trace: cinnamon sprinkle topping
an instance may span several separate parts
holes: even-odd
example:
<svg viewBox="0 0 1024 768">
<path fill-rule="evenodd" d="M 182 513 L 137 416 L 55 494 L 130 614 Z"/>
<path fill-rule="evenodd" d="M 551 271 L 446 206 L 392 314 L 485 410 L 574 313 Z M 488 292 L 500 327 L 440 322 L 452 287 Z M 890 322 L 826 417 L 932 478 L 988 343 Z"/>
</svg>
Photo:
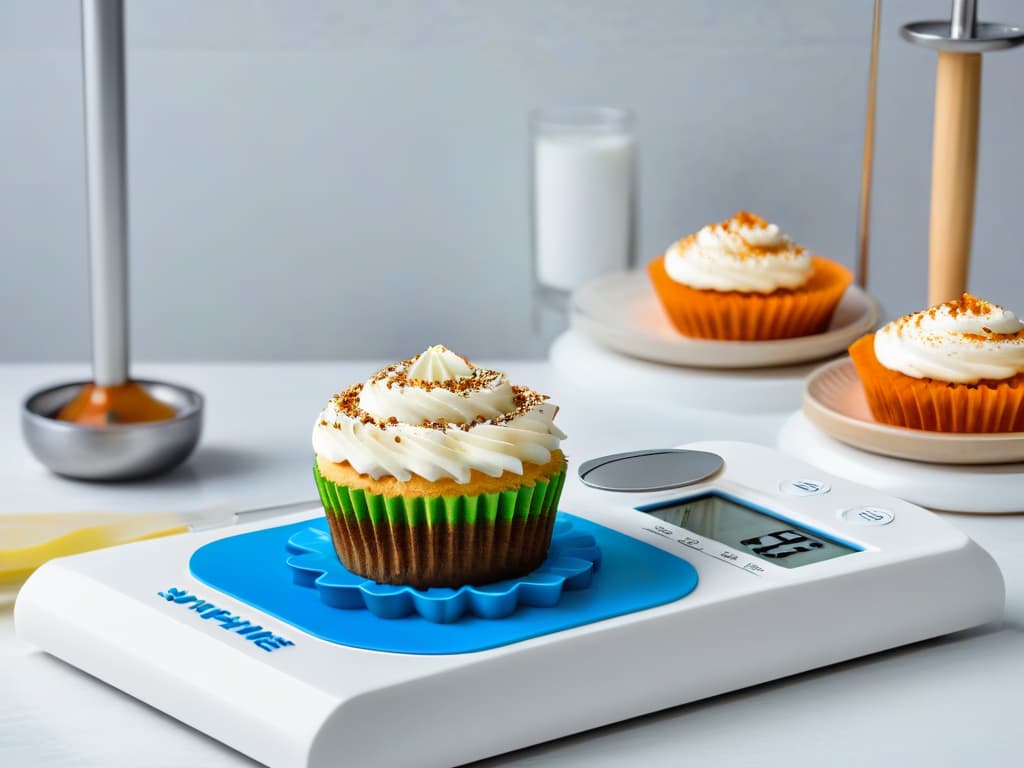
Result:
<svg viewBox="0 0 1024 768">
<path fill-rule="evenodd" d="M 435 389 L 444 389 L 455 394 L 467 396 L 473 392 L 491 388 L 504 378 L 504 372 L 477 367 L 467 363 L 471 369 L 471 375 L 462 378 L 432 381 L 408 377 L 407 371 L 417 358 L 413 357 L 382 369 L 371 378 L 369 384 L 383 382 L 388 389 L 396 387 L 411 387 L 428 391 Z"/>
<path fill-rule="evenodd" d="M 405 372 L 415 357 L 383 369 L 372 377 L 366 384 L 384 382 L 387 387 L 413 388 L 427 390 L 442 389 L 467 398 L 474 392 L 491 388 L 505 380 L 505 374 L 501 372 L 472 366 L 472 374 L 463 378 L 434 382 L 408 378 Z M 450 429 L 459 429 L 467 432 L 474 427 L 482 424 L 503 425 L 525 414 L 550 398 L 521 385 L 512 385 L 513 397 L 513 409 L 492 419 L 479 415 L 471 422 L 463 424 L 453 424 L 442 418 L 435 421 L 425 420 L 418 426 L 444 432 Z M 360 408 L 359 401 L 365 383 L 357 383 L 332 397 L 330 401 L 340 413 L 353 420 L 385 430 L 401 424 L 395 416 L 379 420 Z M 332 427 L 340 429 L 342 424 L 335 422 Z M 395 442 L 401 442 L 396 434 Z"/>
<path fill-rule="evenodd" d="M 769 225 L 768 221 L 757 215 L 744 210 L 735 213 L 732 218 L 718 224 L 719 227 L 728 228 L 732 223 L 736 226 L 754 229 L 766 229 Z"/>
<path fill-rule="evenodd" d="M 764 230 L 771 226 L 769 222 L 761 217 L 745 210 L 741 210 L 728 219 L 710 225 L 706 227 L 721 234 L 737 237 L 744 245 L 744 251 L 734 255 L 740 260 L 784 253 L 790 253 L 794 257 L 802 255 L 807 250 L 803 247 L 798 245 L 784 235 L 780 235 L 781 242 L 773 245 L 763 245 L 751 243 L 739 230 L 744 229 Z M 684 237 L 679 244 L 679 249 L 686 249 L 694 245 L 697 239 L 697 233 Z"/>
<path fill-rule="evenodd" d="M 963 316 L 976 317 L 983 316 L 995 310 L 1002 310 L 1000 306 L 974 296 L 965 292 L 959 299 L 949 301 L 918 312 L 911 313 L 892 322 L 897 330 L 909 325 L 921 329 L 925 319 L 936 320 L 945 309 L 952 319 Z M 955 334 L 957 338 L 978 345 L 994 342 L 1011 342 L 1024 344 L 1024 330 L 1011 333 L 994 332 L 988 326 L 982 326 L 982 333 L 959 332 Z M 930 334 L 923 340 L 932 346 L 937 346 L 944 342 L 940 334 Z"/>
<path fill-rule="evenodd" d="M 983 315 L 999 307 L 965 292 L 959 299 L 946 302 L 926 311 L 929 316 L 934 319 L 938 311 L 942 308 L 948 309 L 951 316 L 955 318 L 961 315 L 978 316 Z"/>
</svg>

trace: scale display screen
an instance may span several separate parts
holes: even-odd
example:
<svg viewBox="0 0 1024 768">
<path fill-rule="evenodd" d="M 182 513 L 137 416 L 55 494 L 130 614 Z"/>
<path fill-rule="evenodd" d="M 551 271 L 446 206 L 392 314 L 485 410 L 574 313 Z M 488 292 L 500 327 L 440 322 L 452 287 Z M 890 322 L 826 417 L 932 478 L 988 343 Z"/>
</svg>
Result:
<svg viewBox="0 0 1024 768">
<path fill-rule="evenodd" d="M 858 550 L 716 493 L 710 493 L 698 497 L 651 507 L 642 507 L 638 509 L 664 521 L 780 566 L 791 568 L 819 562 L 853 553 Z"/>
</svg>

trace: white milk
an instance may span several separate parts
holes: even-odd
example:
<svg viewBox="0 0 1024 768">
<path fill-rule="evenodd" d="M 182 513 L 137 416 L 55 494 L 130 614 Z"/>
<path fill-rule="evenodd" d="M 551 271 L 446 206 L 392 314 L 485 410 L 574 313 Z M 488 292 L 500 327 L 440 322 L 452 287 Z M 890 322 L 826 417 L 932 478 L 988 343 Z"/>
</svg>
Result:
<svg viewBox="0 0 1024 768">
<path fill-rule="evenodd" d="M 537 135 L 534 152 L 534 181 L 535 251 L 537 280 L 542 286 L 569 291 L 601 273 L 628 268 L 632 244 L 632 222 L 635 152 L 635 140 L 629 135 L 555 135 Z"/>
</svg>

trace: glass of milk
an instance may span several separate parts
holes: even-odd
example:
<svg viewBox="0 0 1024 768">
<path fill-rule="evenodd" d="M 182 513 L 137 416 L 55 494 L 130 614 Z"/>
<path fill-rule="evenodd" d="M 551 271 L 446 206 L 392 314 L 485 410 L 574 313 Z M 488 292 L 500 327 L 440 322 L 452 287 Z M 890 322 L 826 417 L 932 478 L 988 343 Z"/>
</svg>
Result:
<svg viewBox="0 0 1024 768">
<path fill-rule="evenodd" d="M 533 263 L 536 289 L 541 297 L 563 304 L 568 293 L 599 274 L 627 269 L 633 264 L 635 233 L 636 140 L 634 133 L 634 117 L 628 110 L 609 107 L 565 107 L 538 108 L 529 115 L 532 183 Z"/>
</svg>

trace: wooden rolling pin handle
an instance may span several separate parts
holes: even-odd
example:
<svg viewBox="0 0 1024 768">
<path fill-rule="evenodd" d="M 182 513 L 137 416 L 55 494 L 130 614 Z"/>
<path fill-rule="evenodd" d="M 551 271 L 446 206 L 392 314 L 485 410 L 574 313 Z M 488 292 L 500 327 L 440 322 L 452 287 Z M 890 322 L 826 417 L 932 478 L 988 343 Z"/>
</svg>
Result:
<svg viewBox="0 0 1024 768">
<path fill-rule="evenodd" d="M 929 304 L 933 305 L 957 298 L 966 290 L 972 236 L 980 106 L 981 54 L 940 51 L 938 55 L 933 142 L 932 182 L 929 239 Z"/>
</svg>

